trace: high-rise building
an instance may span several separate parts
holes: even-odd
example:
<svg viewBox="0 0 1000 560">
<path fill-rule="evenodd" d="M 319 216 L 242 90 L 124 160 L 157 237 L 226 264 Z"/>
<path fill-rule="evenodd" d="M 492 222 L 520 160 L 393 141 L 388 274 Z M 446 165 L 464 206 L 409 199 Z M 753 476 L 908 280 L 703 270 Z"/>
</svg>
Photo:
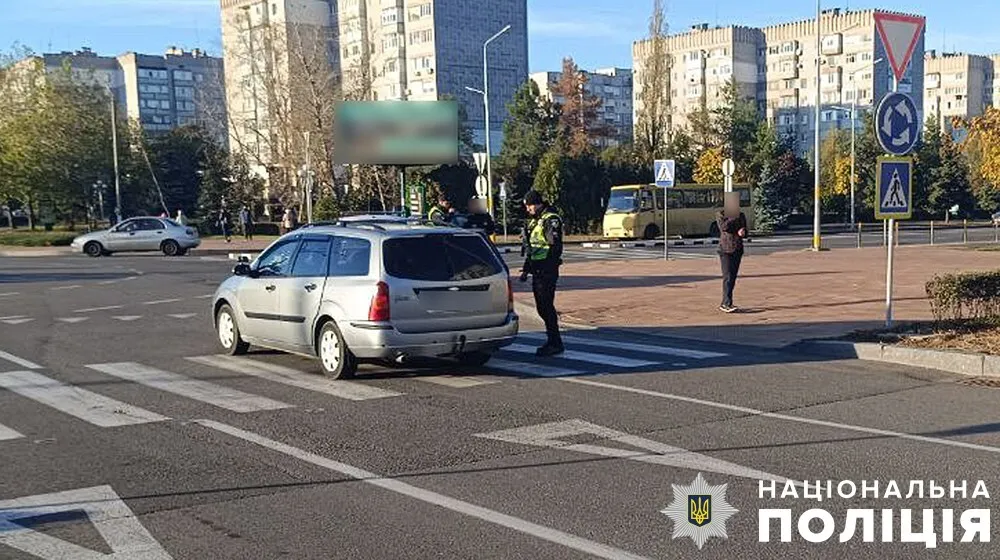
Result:
<svg viewBox="0 0 1000 560">
<path fill-rule="evenodd" d="M 992 79 L 994 69 L 992 61 L 989 57 L 965 54 L 947 53 L 939 54 L 935 51 L 928 51 L 924 59 L 925 72 L 924 91 L 924 106 L 927 117 L 937 119 L 943 131 L 954 132 L 954 119 L 965 119 L 980 115 L 993 100 Z"/>
<path fill-rule="evenodd" d="M 149 55 L 130 52 L 116 57 L 100 56 L 86 48 L 73 52 L 49 53 L 28 60 L 41 60 L 48 76 L 55 76 L 67 69 L 72 80 L 108 89 L 114 96 L 121 112 L 129 118 L 139 123 L 146 132 L 154 134 L 168 131 L 176 127 L 196 124 L 202 126 L 224 145 L 227 140 L 225 124 L 227 120 L 226 100 L 222 86 L 222 59 L 208 56 L 200 50 L 186 51 L 171 47 L 162 55 Z"/>
<path fill-rule="evenodd" d="M 784 137 L 793 138 L 801 154 L 810 152 L 817 125 L 822 136 L 831 130 L 851 126 L 850 106 L 856 103 L 859 113 L 872 108 L 874 102 L 892 90 L 894 80 L 886 52 L 875 26 L 876 10 L 850 11 L 831 9 L 822 13 L 819 23 L 820 47 L 817 53 L 817 21 L 812 19 L 759 28 L 695 26 L 691 31 L 669 37 L 667 50 L 672 64 L 670 99 L 673 126 L 682 126 L 693 110 L 719 103 L 719 89 L 732 78 L 745 98 L 756 100 L 761 115 L 769 120 Z M 923 119 L 924 39 L 923 32 L 916 42 L 911 62 L 898 87 L 899 91 L 913 94 L 919 113 Z M 641 67 L 651 41 L 645 40 L 634 43 L 636 118 L 641 110 Z M 820 62 L 820 92 L 817 100 L 817 57 Z M 818 124 L 815 117 L 818 102 L 821 110 Z M 855 122 L 859 128 L 864 120 L 859 118 Z"/>
<path fill-rule="evenodd" d="M 591 71 L 582 71 L 586 76 L 585 90 L 599 99 L 598 118 L 612 133 L 606 138 L 600 140 L 603 147 L 631 141 L 633 134 L 632 120 L 633 116 L 632 99 L 632 73 L 631 69 L 615 68 L 604 68 Z M 529 77 L 538 87 L 541 95 L 560 104 L 563 100 L 551 90 L 562 79 L 562 72 L 534 72 Z"/>
<path fill-rule="evenodd" d="M 987 83 L 985 87 L 991 103 L 993 107 L 1000 108 L 1000 79 L 997 79 L 997 75 L 1000 70 L 1000 54 L 996 54 L 988 57 L 989 58 L 991 70 L 987 77 Z"/>
<path fill-rule="evenodd" d="M 758 90 L 759 73 L 757 56 L 765 41 L 760 30 L 741 26 L 710 28 L 706 23 L 693 26 L 690 31 L 667 37 L 666 48 L 670 62 L 670 88 L 669 101 L 671 126 L 682 127 L 686 125 L 691 114 L 702 108 L 712 109 L 718 107 L 723 101 L 724 88 L 731 82 L 735 83 L 741 96 L 756 102 L 763 99 Z M 641 74 L 652 42 L 645 40 L 633 43 L 634 85 L 634 122 L 638 122 L 639 113 L 642 109 L 643 82 Z"/>
</svg>

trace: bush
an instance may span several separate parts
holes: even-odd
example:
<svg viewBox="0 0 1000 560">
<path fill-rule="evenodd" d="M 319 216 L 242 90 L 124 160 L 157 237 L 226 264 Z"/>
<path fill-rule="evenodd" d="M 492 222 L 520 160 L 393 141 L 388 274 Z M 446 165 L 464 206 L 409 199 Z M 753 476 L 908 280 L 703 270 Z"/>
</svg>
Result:
<svg viewBox="0 0 1000 560">
<path fill-rule="evenodd" d="M 8 232 L 0 233 L 0 245 L 31 247 L 62 246 L 69 246 L 78 233 L 62 231 L 52 231 L 48 232 L 44 231 L 15 230 Z"/>
<path fill-rule="evenodd" d="M 941 322 L 968 320 L 981 321 L 995 321 L 1000 319 L 1000 270 L 983 272 L 968 272 L 953 274 L 936 275 L 932 280 L 928 281 L 925 287 L 935 320 Z"/>
</svg>

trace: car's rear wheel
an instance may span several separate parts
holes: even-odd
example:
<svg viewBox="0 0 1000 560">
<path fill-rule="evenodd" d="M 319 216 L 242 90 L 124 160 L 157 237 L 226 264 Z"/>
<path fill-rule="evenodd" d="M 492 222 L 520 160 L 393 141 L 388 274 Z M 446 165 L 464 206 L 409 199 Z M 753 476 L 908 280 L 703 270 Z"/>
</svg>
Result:
<svg viewBox="0 0 1000 560">
<path fill-rule="evenodd" d="M 471 367 L 480 367 L 486 365 L 493 355 L 486 352 L 469 352 L 461 354 L 457 357 L 458 361 L 462 366 Z"/>
<path fill-rule="evenodd" d="M 249 343 L 245 342 L 241 337 L 239 329 L 234 312 L 228 304 L 224 304 L 220 308 L 216 316 L 216 326 L 219 343 L 227 354 L 234 355 L 245 354 L 249 348 Z"/>
<path fill-rule="evenodd" d="M 317 352 L 325 374 L 334 379 L 343 379 L 353 377 L 357 368 L 357 361 L 347 346 L 339 329 L 333 321 L 328 321 L 322 327 L 317 338 Z"/>
<path fill-rule="evenodd" d="M 99 257 L 106 254 L 103 247 L 99 242 L 95 241 L 89 241 L 84 247 L 84 251 L 88 256 L 93 257 Z"/>
<path fill-rule="evenodd" d="M 178 243 L 172 239 L 164 240 L 161 245 L 161 249 L 164 254 L 169 257 L 177 256 L 180 252 L 180 247 Z"/>
</svg>

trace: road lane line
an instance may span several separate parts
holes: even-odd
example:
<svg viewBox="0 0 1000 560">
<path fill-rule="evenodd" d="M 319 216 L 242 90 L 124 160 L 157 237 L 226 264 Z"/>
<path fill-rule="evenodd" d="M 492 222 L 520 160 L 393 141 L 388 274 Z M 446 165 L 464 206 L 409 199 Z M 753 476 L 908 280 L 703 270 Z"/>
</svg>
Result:
<svg viewBox="0 0 1000 560">
<path fill-rule="evenodd" d="M 423 489 L 395 479 L 381 476 L 354 466 L 320 456 L 298 448 L 231 426 L 211 420 L 194 420 L 197 424 L 287 456 L 355 479 L 362 482 L 458 513 L 533 536 L 546 541 L 601 558 L 619 560 L 644 560 L 644 557 L 574 535 L 428 490 Z"/>
<path fill-rule="evenodd" d="M 570 350 L 566 350 L 564 353 L 554 357 L 559 358 L 586 362 L 613 367 L 628 368 L 648 367 L 649 366 L 657 365 L 657 362 L 642 360 L 609 355 Z M 529 354 L 534 355 L 536 351 L 536 347 L 515 343 L 503 348 L 503 350 L 524 354 Z"/>
<path fill-rule="evenodd" d="M 15 296 L 21 294 L 18 292 L 7 292 L 5 293 L 0 293 L 0 297 L 6 297 Z"/>
<path fill-rule="evenodd" d="M 3 425 L 0 425 L 0 441 L 10 440 L 14 439 L 18 439 L 24 437 L 22 434 L 14 430 Z"/>
<path fill-rule="evenodd" d="M 55 291 L 70 290 L 79 288 L 83 287 L 80 285 L 72 285 L 68 286 L 62 286 L 54 287 L 50 288 L 51 291 Z"/>
<path fill-rule="evenodd" d="M 185 313 L 183 314 L 168 314 L 168 316 L 173 318 L 185 320 L 183 319 L 189 319 L 194 317 L 197 316 L 197 313 Z"/>
<path fill-rule="evenodd" d="M 291 408 L 291 405 L 208 382 L 195 379 L 132 362 L 95 364 L 86 367 L 109 375 L 163 391 L 206 403 L 228 410 L 240 413 Z"/>
<path fill-rule="evenodd" d="M 15 315 L 13 316 L 8 316 L 0 317 L 0 321 L 9 320 L 14 320 L 28 317 L 24 315 Z"/>
<path fill-rule="evenodd" d="M 15 364 L 21 367 L 29 369 L 41 369 L 43 367 L 30 361 L 16 356 L 12 354 L 2 351 L 0 351 L 0 359 L 2 359 Z"/>
<path fill-rule="evenodd" d="M 2 322 L 11 325 L 17 325 L 34 321 L 34 318 L 21 318 L 17 319 L 12 319 L 2 320 Z"/>
<path fill-rule="evenodd" d="M 525 362 L 511 361 L 498 358 L 492 358 L 486 365 L 487 368 L 495 369 L 523 375 L 529 375 L 539 377 L 556 377 L 578 375 L 583 375 L 587 372 L 568 368 L 562 368 L 533 363 Z"/>
<path fill-rule="evenodd" d="M 91 312 L 109 310 L 120 309 L 124 307 L 123 305 L 110 305 L 112 306 L 107 306 L 88 308 L 81 309 L 73 311 L 75 313 L 87 313 Z"/>
<path fill-rule="evenodd" d="M 208 299 L 214 297 L 214 294 L 209 294 L 205 295 L 197 296 L 193 299 Z"/>
<path fill-rule="evenodd" d="M 170 303 L 174 303 L 182 301 L 180 298 L 171 298 L 173 299 L 168 299 L 151 301 L 143 302 L 143 305 L 156 305 Z"/>
<path fill-rule="evenodd" d="M 17 371 L 0 374 L 0 387 L 14 392 L 42 404 L 100 427 L 116 427 L 168 420 L 169 418 L 132 405 L 55 380 L 32 371 Z"/>
<path fill-rule="evenodd" d="M 777 413 L 768 412 L 756 409 L 712 401 L 636 388 L 582 379 L 567 378 L 562 381 L 654 397 L 744 413 L 748 415 L 800 423 L 868 434 L 941 445 L 1000 454 L 1000 447 L 994 447 L 939 438 L 854 425 Z"/>
<path fill-rule="evenodd" d="M 438 375 L 420 375 L 408 378 L 419 381 L 454 388 L 468 388 L 472 387 L 499 383 L 499 380 L 485 380 L 470 376 Z"/>
<path fill-rule="evenodd" d="M 570 335 L 562 335 L 563 341 L 584 345 L 632 351 L 641 353 L 665 355 L 695 359 L 719 358 L 728 356 L 728 354 L 716 352 L 692 350 L 667 346 L 660 346 L 639 344 L 574 336 Z M 518 337 L 544 341 L 546 335 L 539 333 L 521 333 Z"/>
<path fill-rule="evenodd" d="M 114 319 L 126 322 L 129 322 L 137 320 L 142 318 L 142 316 L 136 316 L 132 315 L 134 316 L 113 316 Z"/>
<path fill-rule="evenodd" d="M 219 355 L 209 356 L 189 357 L 188 360 L 207 366 L 223 369 L 244 375 L 254 376 L 269 381 L 350 400 L 357 401 L 401 396 L 402 393 L 386 390 L 361 383 L 331 379 L 318 375 L 311 375 L 291 368 L 250 359 Z"/>
<path fill-rule="evenodd" d="M 72 324 L 82 322 L 87 320 L 91 317 L 67 317 L 63 318 L 57 318 L 57 321 L 68 323 Z"/>
</svg>

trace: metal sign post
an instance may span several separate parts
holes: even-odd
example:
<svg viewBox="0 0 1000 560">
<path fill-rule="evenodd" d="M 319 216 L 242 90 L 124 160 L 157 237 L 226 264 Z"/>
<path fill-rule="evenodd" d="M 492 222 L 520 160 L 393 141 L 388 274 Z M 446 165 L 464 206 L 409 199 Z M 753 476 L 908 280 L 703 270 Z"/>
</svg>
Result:
<svg viewBox="0 0 1000 560">
<path fill-rule="evenodd" d="M 499 184 L 499 192 L 502 208 L 503 232 L 505 243 L 507 240 L 508 235 L 507 212 L 507 195 L 505 182 L 501 181 Z"/>
<path fill-rule="evenodd" d="M 669 260 L 669 190 L 675 185 L 675 160 L 654 160 L 654 182 L 657 187 L 663 188 L 664 203 L 663 210 L 664 261 Z"/>
<path fill-rule="evenodd" d="M 733 188 L 732 178 L 735 171 L 735 163 L 732 159 L 728 158 L 723 161 L 722 170 L 724 177 L 724 186 L 725 192 L 732 192 Z"/>
</svg>

